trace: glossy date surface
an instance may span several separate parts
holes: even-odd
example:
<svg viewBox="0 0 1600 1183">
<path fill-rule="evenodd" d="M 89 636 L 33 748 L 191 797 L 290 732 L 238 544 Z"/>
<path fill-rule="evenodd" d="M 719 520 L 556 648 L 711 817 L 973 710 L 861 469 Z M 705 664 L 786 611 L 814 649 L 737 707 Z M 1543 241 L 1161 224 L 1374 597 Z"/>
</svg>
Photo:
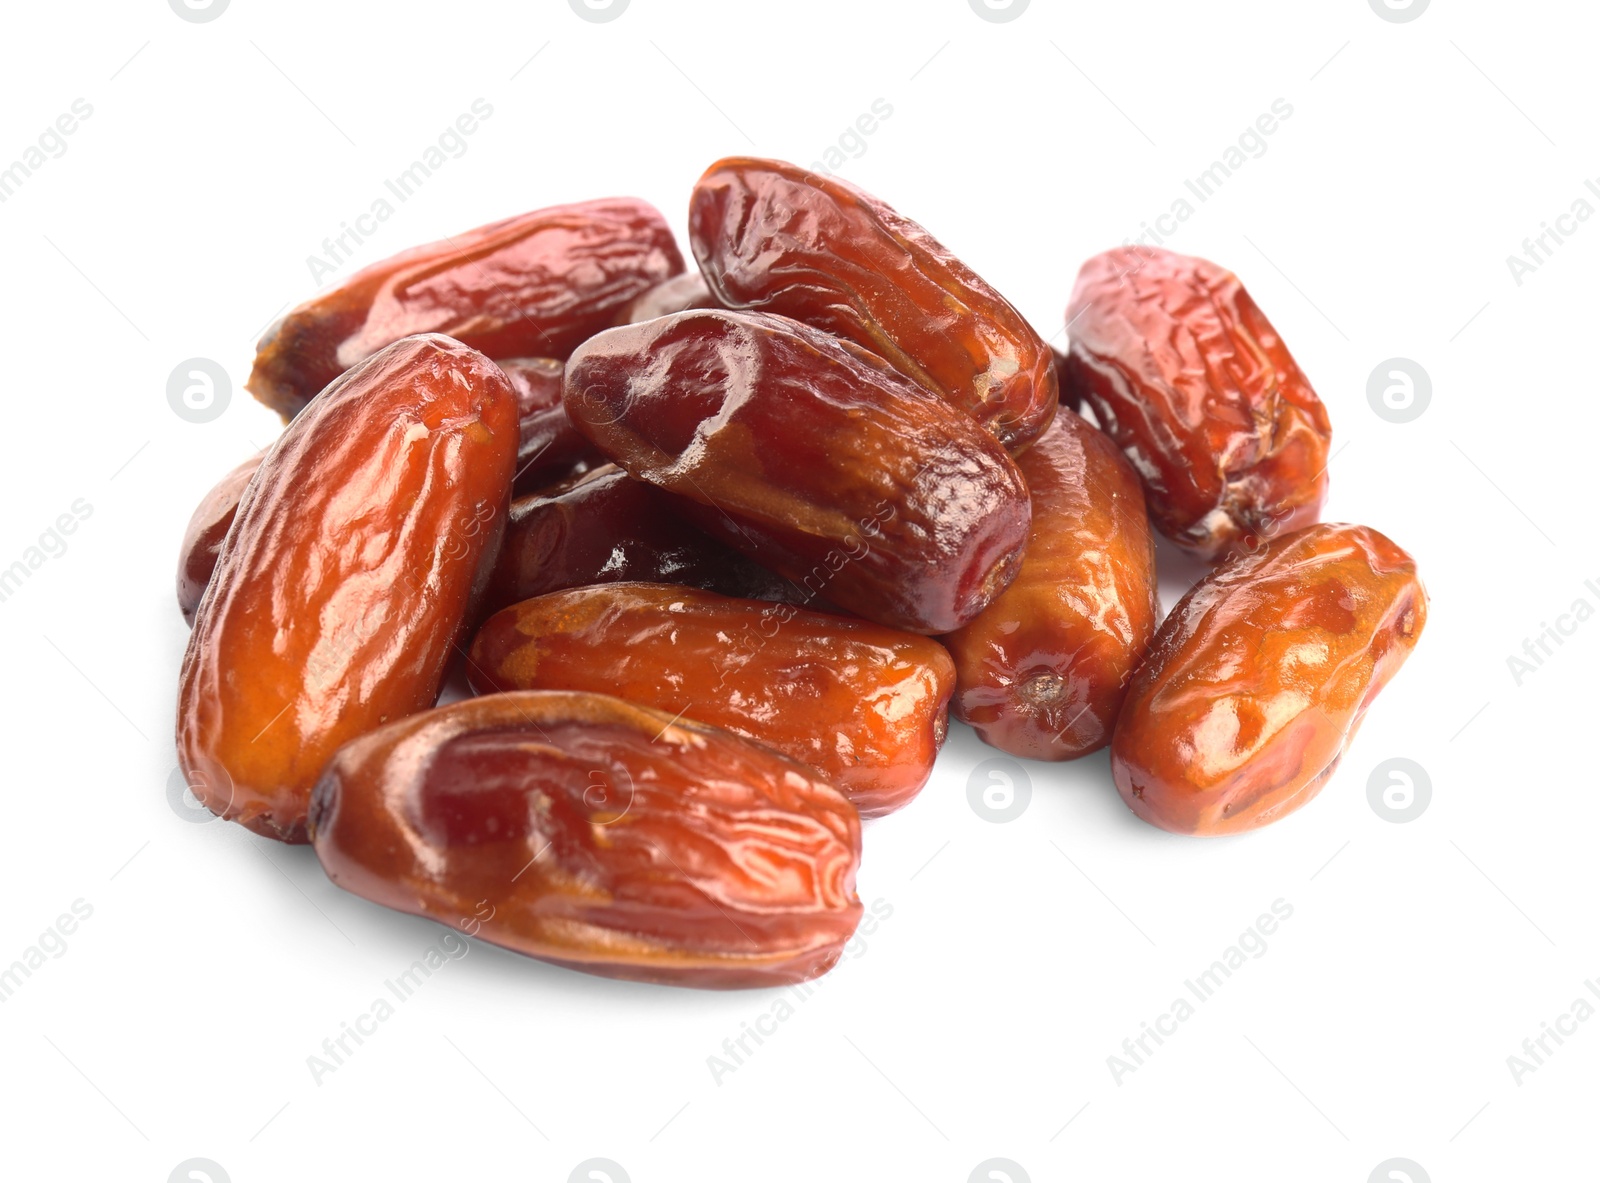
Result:
<svg viewBox="0 0 1600 1183">
<path fill-rule="evenodd" d="M 716 162 L 700 179 L 691 198 L 690 233 L 693 250 L 712 292 L 724 306 L 783 314 L 845 338 L 879 355 L 919 385 L 967 412 L 1011 450 L 1022 449 L 1048 425 L 1057 405 L 1057 380 L 1049 348 L 1015 308 L 922 228 L 874 197 L 841 180 L 775 160 L 735 157 Z"/>
<path fill-rule="evenodd" d="M 617 324 L 638 323 L 693 309 L 717 308 L 722 306 L 710 289 L 703 275 L 697 270 L 692 270 L 664 281 L 634 299 L 618 318 Z"/>
<path fill-rule="evenodd" d="M 577 428 L 633 476 L 676 494 L 697 525 L 820 597 L 878 623 L 922 633 L 950 632 L 975 616 L 1008 584 L 1020 563 L 1030 515 L 1022 476 L 1002 447 L 977 424 L 859 347 L 784 317 L 708 310 L 689 312 L 599 334 L 576 351 L 567 365 L 565 403 Z"/>
<path fill-rule="evenodd" d="M 502 372 L 481 355 L 448 338 L 430 335 L 404 339 L 353 369 L 291 424 L 266 455 L 222 547 L 209 587 L 200 603 L 180 676 L 176 734 L 180 761 L 194 794 L 213 811 L 272 838 L 303 842 L 308 795 L 329 756 L 347 740 L 434 703 L 445 667 L 486 577 L 502 529 L 518 435 L 516 401 Z"/>
<path fill-rule="evenodd" d="M 1231 560 L 1196 585 L 1165 621 L 1124 702 L 1112 743 L 1111 766 L 1118 789 L 1135 814 L 1164 829 L 1187 834 L 1222 834 L 1256 829 L 1306 804 L 1327 782 L 1372 701 L 1410 655 L 1426 622 L 1427 598 L 1412 558 L 1382 534 L 1367 527 L 1324 523 L 1279 537 L 1254 554 Z"/>
<path fill-rule="evenodd" d="M 684 262 L 669 228 L 657 209 L 638 199 L 614 197 L 533 211 L 407 251 L 360 271 L 290 311 L 263 335 L 247 387 L 257 399 L 290 419 L 342 371 L 403 336 L 433 332 L 447 334 L 493 358 L 536 357 L 563 358 L 589 335 L 613 323 L 619 311 L 641 293 L 683 270 Z"/>
<path fill-rule="evenodd" d="M 1153 543 L 1139 479 L 1113 442 L 1073 412 L 1062 407 L 1048 431 L 1017 461 L 1030 489 L 1033 517 L 1025 558 L 1016 579 L 975 621 L 943 639 L 955 660 L 959 683 L 953 711 L 989 744 L 1011 754 L 1033 759 L 1062 760 L 1084 755 L 1108 744 L 1127 686 L 1148 647 L 1160 618 Z"/>
<path fill-rule="evenodd" d="M 620 583 L 565 591 L 524 601 L 494 615 L 480 628 L 469 653 L 468 673 L 477 692 L 542 689 L 605 692 L 746 736 L 799 761 L 842 790 L 864 816 L 877 816 L 905 805 L 925 785 L 946 732 L 946 709 L 956 679 L 951 659 L 937 641 L 848 618 L 654 583 Z"/>
<path fill-rule="evenodd" d="M 518 495 L 538 491 L 599 466 L 605 462 L 591 444 L 575 430 L 561 402 L 564 363 L 554 358 L 512 358 L 497 361 L 516 394 L 520 420 L 520 437 L 513 488 Z"/>
<path fill-rule="evenodd" d="M 711 590 L 751 599 L 806 603 L 802 589 L 689 524 L 678 501 L 658 488 L 636 480 L 615 465 L 606 464 L 573 481 L 513 500 L 503 542 L 482 607 L 487 614 L 522 600 L 573 587 L 631 581 L 659 582 Z"/>
<path fill-rule="evenodd" d="M 1087 403 L 1102 429 L 1126 451 L 1144 481 L 1150 513 L 1158 529 L 1184 549 L 1205 560 L 1256 547 L 1261 541 L 1317 521 L 1325 497 L 1331 432 L 1327 412 L 1276 331 L 1232 273 L 1208 261 L 1146 246 L 1111 250 L 1088 261 L 1081 270 L 1066 314 L 1072 339 L 1064 366 L 1063 397 L 1069 404 Z"/>
<path fill-rule="evenodd" d="M 389 725 L 343 747 L 316 787 L 311 815 L 312 841 L 326 873 L 340 887 L 387 907 L 430 918 L 529 956 L 603 976 L 712 988 L 779 986 L 817 976 L 835 964 L 862 915 L 854 884 L 860 853 L 860 822 L 850 802 L 803 767 L 726 732 L 601 695 L 527 691 L 469 699 Z"/>
<path fill-rule="evenodd" d="M 234 520 L 243 493 L 262 461 L 263 455 L 257 455 L 238 465 L 207 493 L 195 510 L 187 526 L 180 550 L 177 580 L 177 597 L 181 613 L 188 624 L 193 624 L 195 612 L 214 571 L 223 541 Z"/>
</svg>

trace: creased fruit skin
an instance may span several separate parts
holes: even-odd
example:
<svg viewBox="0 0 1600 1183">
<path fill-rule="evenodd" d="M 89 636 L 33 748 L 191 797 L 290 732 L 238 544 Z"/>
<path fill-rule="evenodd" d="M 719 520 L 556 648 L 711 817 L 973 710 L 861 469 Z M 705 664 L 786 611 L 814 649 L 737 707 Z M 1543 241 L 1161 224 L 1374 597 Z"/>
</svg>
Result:
<svg viewBox="0 0 1600 1183">
<path fill-rule="evenodd" d="M 515 494 L 533 493 L 604 464 L 604 459 L 573 426 L 561 402 L 564 363 L 554 358 L 513 358 L 496 362 L 510 382 L 517 398 L 520 421 L 520 438 L 513 488 Z"/>
<path fill-rule="evenodd" d="M 563 358 L 590 334 L 608 326 L 635 296 L 685 268 L 669 227 L 655 208 L 636 198 L 611 198 L 537 210 L 406 251 L 360 271 L 290 311 L 263 335 L 247 388 L 260 401 L 290 419 L 342 371 L 405 335 L 445 333 L 493 358 L 535 356 Z"/>
<path fill-rule="evenodd" d="M 469 653 L 468 676 L 479 693 L 525 689 L 605 692 L 754 739 L 807 766 L 846 794 L 864 817 L 885 814 L 909 802 L 924 787 L 945 736 L 955 670 L 948 654 L 936 641 L 858 620 L 650 582 L 568 590 L 524 601 L 493 616 L 480 628 Z"/>
<path fill-rule="evenodd" d="M 989 744 L 1016 756 L 1047 760 L 1074 759 L 1108 744 L 1128 685 L 1148 649 L 1159 619 L 1154 548 L 1139 479 L 1114 443 L 1072 411 L 1062 407 L 1049 430 L 1017 460 L 1032 496 L 1032 528 L 1018 578 L 975 621 L 944 639 L 955 660 L 959 681 L 953 711 Z"/>
<path fill-rule="evenodd" d="M 664 281 L 633 300 L 618 318 L 617 325 L 638 323 L 688 310 L 722 307 L 699 270 L 693 270 Z"/>
<path fill-rule="evenodd" d="M 750 599 L 802 603 L 811 602 L 802 589 L 687 523 L 678 500 L 654 486 L 635 480 L 615 465 L 605 464 L 568 483 L 513 500 L 504 539 L 481 609 L 486 615 L 528 598 L 575 587 L 630 581 L 664 583 L 699 588 Z"/>
<path fill-rule="evenodd" d="M 843 181 L 776 160 L 732 156 L 711 166 L 699 181 L 691 199 L 689 227 L 693 251 L 713 293 L 724 306 L 783 314 L 841 336 L 879 355 L 918 384 L 970 414 L 1007 447 L 1019 451 L 1047 428 L 1057 405 L 1057 380 L 1050 350 L 1016 309 L 921 227 L 876 198 Z"/>
<path fill-rule="evenodd" d="M 177 751 L 192 790 L 211 810 L 269 837 L 304 842 L 308 796 L 328 758 L 344 741 L 430 705 L 499 545 L 518 436 L 515 398 L 502 372 L 480 354 L 444 336 L 405 338 L 348 372 L 293 421 L 267 453 L 232 526 L 199 609 L 181 671 L 177 717 Z"/>
<path fill-rule="evenodd" d="M 1307 803 L 1330 777 L 1369 705 L 1413 650 L 1426 622 L 1427 598 L 1411 556 L 1370 527 L 1323 523 L 1277 538 L 1254 554 L 1231 560 L 1193 587 L 1165 621 L 1124 702 L 1112 743 L 1111 764 L 1118 790 L 1137 815 L 1169 831 L 1203 835 L 1234 833 L 1267 825 Z"/>
<path fill-rule="evenodd" d="M 695 524 L 817 595 L 877 623 L 921 633 L 952 631 L 980 612 L 1014 576 L 1027 535 L 1029 508 L 1022 476 L 1002 447 L 967 416 L 920 388 L 864 349 L 782 316 L 704 310 L 610 330 L 588 340 L 568 361 L 564 400 L 577 428 L 631 475 L 677 494 Z"/>
<path fill-rule="evenodd" d="M 1232 273 L 1208 261 L 1147 247 L 1113 249 L 1088 261 L 1081 270 L 1066 314 L 1072 339 L 1063 371 L 1063 401 L 1089 404 L 1103 430 L 1125 450 L 1144 480 L 1150 513 L 1158 529 L 1195 556 L 1209 561 L 1317 521 L 1326 492 L 1331 430 L 1326 410 L 1273 327 Z"/>
<path fill-rule="evenodd" d="M 241 497 L 262 461 L 262 455 L 257 455 L 238 465 L 207 493 L 195 510 L 187 526 L 180 551 L 177 578 L 177 598 L 184 620 L 192 626 L 197 607 L 212 576 L 222 544 L 237 512 Z"/>
<path fill-rule="evenodd" d="M 348 743 L 333 759 L 315 791 L 310 824 L 316 853 L 331 880 L 348 891 L 397 910 L 430 918 L 529 956 L 602 976 L 708 988 L 765 987 L 807 980 L 834 966 L 862 916 L 854 883 L 860 852 L 860 819 L 845 797 L 798 764 L 731 734 L 606 696 L 537 691 L 477 697 L 406 719 Z"/>
</svg>

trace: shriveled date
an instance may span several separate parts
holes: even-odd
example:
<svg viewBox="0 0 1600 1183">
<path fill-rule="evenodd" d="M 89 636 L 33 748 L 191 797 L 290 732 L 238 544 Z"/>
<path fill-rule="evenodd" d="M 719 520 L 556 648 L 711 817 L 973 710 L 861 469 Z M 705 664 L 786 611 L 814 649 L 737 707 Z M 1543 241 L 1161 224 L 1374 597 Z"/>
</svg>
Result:
<svg viewBox="0 0 1600 1183">
<path fill-rule="evenodd" d="M 1010 582 L 1020 562 L 1029 520 L 1026 486 L 1005 450 L 966 415 L 922 390 L 881 360 L 859 347 L 781 316 L 696 310 L 605 332 L 585 343 L 568 362 L 564 401 L 577 428 L 632 475 L 677 494 L 697 525 L 816 594 L 875 622 L 923 633 L 950 631 L 972 618 Z"/>
<path fill-rule="evenodd" d="M 1159 619 L 1154 549 L 1139 479 L 1114 443 L 1072 411 L 1062 407 L 1049 430 L 1017 461 L 1030 489 L 1033 518 L 1022 570 L 1005 592 L 969 625 L 944 639 L 955 660 L 959 681 L 953 710 L 989 744 L 1021 757 L 1059 761 L 1083 755 L 1108 744 L 1128 683 L 1147 650 Z"/>
<path fill-rule="evenodd" d="M 691 200 L 690 232 L 693 249 L 712 292 L 725 306 L 784 314 L 850 340 L 880 356 L 911 379 L 971 415 L 1011 450 L 1023 448 L 1048 425 L 1057 405 L 1057 380 L 1050 350 L 1016 309 L 921 227 L 872 196 L 843 181 L 776 160 L 736 157 L 717 162 L 700 178 Z"/>
<path fill-rule="evenodd" d="M 266 455 L 228 532 L 209 587 L 200 603 L 181 672 L 177 721 L 178 756 L 194 793 L 212 810 L 269 837 L 303 842 L 309 792 L 333 751 L 347 740 L 434 703 L 446 664 L 486 578 L 502 528 L 518 437 L 516 400 L 502 372 L 480 354 L 444 336 L 404 338 L 351 370 L 294 420 Z"/>
<path fill-rule="evenodd" d="M 491 617 L 478 632 L 469 656 L 469 675 L 477 691 L 545 689 L 605 692 L 747 736 L 803 763 L 844 792 L 865 817 L 887 813 L 907 803 L 925 785 L 946 732 L 946 709 L 955 681 L 951 658 L 936 641 L 854 619 L 654 583 L 620 583 L 565 591 L 524 601 Z"/>
<path fill-rule="evenodd" d="M 243 493 L 263 460 L 262 454 L 243 461 L 207 493 L 195 510 L 187 526 L 180 551 L 177 581 L 177 594 L 180 610 L 186 622 L 193 624 L 195 612 L 213 573 L 225 537 L 234 520 Z"/>
<path fill-rule="evenodd" d="M 1382 534 L 1367 527 L 1324 523 L 1280 537 L 1253 555 L 1231 561 L 1196 585 L 1165 621 L 1125 700 L 1112 743 L 1111 766 L 1120 793 L 1138 816 L 1170 831 L 1207 835 L 1246 831 L 1274 821 L 1307 803 L 1325 785 L 1373 700 L 1409 656 L 1426 622 L 1427 598 L 1411 557 Z"/>
<path fill-rule="evenodd" d="M 861 848 L 857 812 L 838 792 L 795 763 L 728 733 L 601 695 L 527 691 L 470 699 L 389 725 L 343 747 L 316 788 L 310 824 L 316 853 L 331 880 L 348 891 L 392 908 L 434 919 L 532 957 L 605 976 L 701 987 L 763 987 L 803 981 L 832 967 L 861 917 L 854 881 Z"/>
<path fill-rule="evenodd" d="M 1327 412 L 1281 339 L 1234 274 L 1210 262 L 1147 246 L 1108 250 L 1083 265 L 1066 314 L 1072 339 L 1063 370 L 1063 399 L 1091 407 L 1102 428 L 1127 452 L 1145 483 L 1149 511 L 1157 527 L 1182 548 L 1206 560 L 1257 547 L 1261 541 L 1317 521 L 1325 497 L 1331 432 Z"/>
<path fill-rule="evenodd" d="M 744 598 L 802 603 L 810 600 L 798 585 L 772 572 L 686 522 L 679 500 L 654 486 L 635 480 L 615 465 L 605 464 L 574 480 L 512 501 L 505 536 L 482 607 L 486 614 L 528 598 L 573 587 L 629 581 L 658 582 L 712 590 Z"/>
<path fill-rule="evenodd" d="M 433 332 L 447 334 L 495 358 L 535 356 L 562 359 L 587 336 L 609 325 L 634 297 L 684 269 L 683 260 L 665 220 L 648 202 L 616 197 L 547 208 L 508 219 L 402 253 L 360 271 L 290 311 L 263 335 L 247 387 L 256 398 L 289 419 L 344 370 L 404 335 Z"/>
</svg>

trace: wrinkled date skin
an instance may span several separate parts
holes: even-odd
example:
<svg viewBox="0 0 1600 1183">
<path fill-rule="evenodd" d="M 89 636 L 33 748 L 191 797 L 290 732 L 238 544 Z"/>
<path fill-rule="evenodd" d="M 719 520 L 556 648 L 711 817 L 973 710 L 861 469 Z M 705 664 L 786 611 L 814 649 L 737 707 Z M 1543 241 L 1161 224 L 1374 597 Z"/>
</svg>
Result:
<svg viewBox="0 0 1600 1183">
<path fill-rule="evenodd" d="M 877 623 L 921 633 L 951 632 L 975 616 L 1010 582 L 1020 563 L 1029 521 L 1028 495 L 1020 473 L 1001 445 L 968 418 L 859 347 L 784 317 L 708 310 L 688 312 L 599 334 L 577 350 L 567 364 L 565 403 L 577 428 L 633 476 L 677 494 L 695 524 L 815 594 Z"/>
<path fill-rule="evenodd" d="M 303 842 L 309 794 L 331 753 L 348 739 L 430 706 L 500 540 L 518 436 L 515 398 L 502 372 L 485 358 L 450 338 L 429 335 L 404 339 L 351 370 L 293 422 L 267 453 L 222 547 L 214 575 L 199 607 L 181 671 L 176 744 L 191 790 L 213 811 L 268 837 Z"/>
<path fill-rule="evenodd" d="M 187 526 L 180 551 L 177 579 L 177 596 L 180 609 L 186 623 L 193 625 L 195 612 L 214 571 L 223 541 L 232 524 L 245 489 L 264 458 L 258 454 L 237 466 L 208 492 L 194 512 Z"/>
<path fill-rule="evenodd" d="M 359 272 L 289 312 L 263 335 L 247 387 L 258 400 L 290 419 L 342 371 L 406 335 L 434 332 L 449 335 L 495 359 L 534 356 L 562 359 L 589 335 L 614 323 L 617 313 L 639 294 L 684 269 L 684 262 L 663 216 L 646 202 L 629 198 L 612 198 L 547 208 L 494 223 L 442 241 L 408 250 Z"/>
<path fill-rule="evenodd" d="M 1033 516 L 1029 542 L 1021 569 L 1011 586 L 971 624 L 944 639 L 959 671 L 954 712 L 989 744 L 1011 754 L 1034 759 L 1065 761 L 1109 744 L 1127 686 L 1148 649 L 1160 617 L 1153 541 L 1138 476 L 1113 442 L 1073 412 L 1062 407 L 1051 427 L 1017 462 L 1030 488 Z"/>
<path fill-rule="evenodd" d="M 617 321 L 618 325 L 644 322 L 680 312 L 697 309 L 717 308 L 722 306 L 712 293 L 703 275 L 697 269 L 667 280 L 646 292 L 631 302 Z"/>
<path fill-rule="evenodd" d="M 518 495 L 538 491 L 604 464 L 604 459 L 573 426 L 561 402 L 564 363 L 554 358 L 515 358 L 496 362 L 510 382 L 517 398 L 520 421 L 520 438 L 513 489 Z"/>
<path fill-rule="evenodd" d="M 1314 797 L 1333 772 L 1371 702 L 1409 656 L 1426 624 L 1427 598 L 1411 557 L 1383 535 L 1366 527 L 1324 523 L 1277 538 L 1255 554 L 1230 561 L 1196 585 L 1165 621 L 1125 700 L 1114 736 L 1110 760 L 1118 789 L 1136 815 L 1179 834 L 1215 835 L 1252 830 L 1283 817 Z"/>
<path fill-rule="evenodd" d="M 482 607 L 486 614 L 528 598 L 574 587 L 629 581 L 665 583 L 705 589 L 749 599 L 808 603 L 804 590 L 688 524 L 678 501 L 654 486 L 636 480 L 609 463 L 572 482 L 512 501 L 505 537 Z"/>
<path fill-rule="evenodd" d="M 693 251 L 712 291 L 723 306 L 783 314 L 848 339 L 879 356 L 917 383 L 968 413 L 1011 450 L 1021 450 L 1045 429 L 1057 408 L 1058 386 L 1050 350 L 1016 309 L 917 224 L 850 184 L 780 161 L 737 157 L 716 162 L 699 181 L 691 198 L 690 229 Z"/>
<path fill-rule="evenodd" d="M 338 886 L 387 907 L 433 919 L 528 956 L 602 976 L 710 988 L 767 987 L 808 980 L 834 966 L 862 916 L 854 884 L 860 851 L 860 820 L 846 798 L 801 766 L 731 734 L 601 695 L 529 691 L 470 699 L 390 725 L 343 747 L 316 788 L 310 821 L 316 854 Z"/>
<path fill-rule="evenodd" d="M 1063 398 L 1071 404 L 1091 406 L 1101 428 L 1125 450 L 1144 480 L 1149 511 L 1158 529 L 1185 550 L 1207 561 L 1253 549 L 1261 541 L 1317 521 L 1326 492 L 1331 430 L 1326 410 L 1274 329 L 1233 274 L 1209 262 L 1154 248 L 1120 248 L 1092 258 L 1081 270 L 1066 314 L 1072 338 L 1064 369 Z"/>
<path fill-rule="evenodd" d="M 946 651 L 934 640 L 851 619 L 661 584 L 624 583 L 575 589 L 525 601 L 491 617 L 479 631 L 469 655 L 469 677 L 478 692 L 535 689 L 604 692 L 754 739 L 809 767 L 848 796 L 863 816 L 881 816 L 909 802 L 926 783 L 947 728 L 947 705 L 955 683 L 955 670 Z"/>
</svg>

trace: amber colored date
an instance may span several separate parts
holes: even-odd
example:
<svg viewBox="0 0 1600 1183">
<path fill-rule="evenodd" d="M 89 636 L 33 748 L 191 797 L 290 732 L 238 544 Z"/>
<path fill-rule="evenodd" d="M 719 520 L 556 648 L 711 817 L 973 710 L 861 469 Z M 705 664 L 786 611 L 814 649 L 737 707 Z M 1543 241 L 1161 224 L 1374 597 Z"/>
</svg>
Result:
<svg viewBox="0 0 1600 1183">
<path fill-rule="evenodd" d="M 621 583 L 566 591 L 524 601 L 491 617 L 480 629 L 469 653 L 468 674 L 478 692 L 542 689 L 605 692 L 746 736 L 807 765 L 844 792 L 864 817 L 885 814 L 909 802 L 924 787 L 947 730 L 947 707 L 956 677 L 950 657 L 937 641 L 853 619 L 660 584 Z"/>
<path fill-rule="evenodd" d="M 604 459 L 573 426 L 561 402 L 564 363 L 552 358 L 513 358 L 496 362 L 510 382 L 517 398 L 520 421 L 520 438 L 513 489 L 518 494 L 535 492 L 604 464 Z"/>
<path fill-rule="evenodd" d="M 414 248 L 364 269 L 289 312 L 263 335 L 247 387 L 257 399 L 290 419 L 343 370 L 407 334 L 445 333 L 495 359 L 531 356 L 563 358 L 585 338 L 610 324 L 634 297 L 685 268 L 667 222 L 651 205 L 634 198 L 611 198 L 547 208 L 497 222 L 436 243 Z"/>
<path fill-rule="evenodd" d="M 676 494 L 695 524 L 815 594 L 877 623 L 924 633 L 952 631 L 976 615 L 1010 582 L 1020 562 L 1030 520 L 1026 486 L 1005 450 L 971 420 L 859 347 L 784 317 L 705 310 L 599 333 L 576 351 L 567 365 L 564 401 L 577 428 L 632 475 Z"/>
<path fill-rule="evenodd" d="M 779 986 L 816 977 L 836 963 L 862 915 L 854 884 L 860 851 L 860 822 L 850 802 L 799 764 L 725 732 L 601 695 L 525 691 L 470 699 L 395 723 L 349 743 L 333 758 L 315 791 L 310 826 L 317 856 L 335 884 L 376 903 L 439 921 L 523 954 L 586 972 L 617 978 L 716 988 Z"/>
<path fill-rule="evenodd" d="M 617 325 L 642 322 L 688 310 L 722 307 L 710 289 L 703 275 L 696 269 L 668 279 L 633 300 L 618 318 Z"/>
<path fill-rule="evenodd" d="M 1324 523 L 1280 537 L 1253 554 L 1231 560 L 1195 586 L 1166 619 L 1125 700 L 1112 742 L 1111 765 L 1118 789 L 1135 814 L 1169 831 L 1204 835 L 1233 833 L 1267 825 L 1307 803 L 1328 781 L 1370 704 L 1410 655 L 1426 622 L 1427 598 L 1411 557 L 1382 534 L 1367 527 Z"/>
<path fill-rule="evenodd" d="M 198 611 L 182 667 L 177 717 L 177 751 L 193 792 L 213 811 L 270 837 L 302 842 L 310 790 L 334 750 L 347 740 L 428 706 L 436 699 L 445 666 L 488 573 L 503 525 L 518 435 L 515 396 L 501 371 L 481 355 L 445 336 L 405 338 L 352 369 L 293 421 L 264 457 L 227 537 Z"/>
<path fill-rule="evenodd" d="M 1207 261 L 1152 247 L 1113 249 L 1088 261 L 1080 272 L 1067 313 L 1071 336 L 1062 396 L 1071 403 L 1086 402 L 1102 427 L 1128 454 L 1145 481 L 1148 506 L 1156 526 L 1182 548 L 1205 560 L 1256 547 L 1261 541 L 1317 521 L 1325 497 L 1331 432 L 1327 412 L 1273 327 L 1232 273 Z"/>
<path fill-rule="evenodd" d="M 258 454 L 237 466 L 207 493 L 195 510 L 187 526 L 180 551 L 177 579 L 177 598 L 184 620 L 192 626 L 196 609 L 211 579 L 223 541 L 234 520 L 241 497 L 264 457 Z"/>
<path fill-rule="evenodd" d="M 812 602 L 802 587 L 764 568 L 686 522 L 679 502 L 658 488 L 633 479 L 615 465 L 606 464 L 573 481 L 512 501 L 505 537 L 482 606 L 486 614 L 528 598 L 574 587 L 629 581 L 666 583 L 710 590 L 750 599 L 803 603 Z"/>
<path fill-rule="evenodd" d="M 1057 380 L 1050 350 L 1016 309 L 920 226 L 851 184 L 780 161 L 735 156 L 715 163 L 700 179 L 691 198 L 690 231 L 693 250 L 712 292 L 724 306 L 783 314 L 846 338 L 880 356 L 919 385 L 967 412 L 1010 449 L 1021 450 L 1048 426 L 1057 404 Z"/>
<path fill-rule="evenodd" d="M 1147 650 L 1160 617 L 1153 543 L 1139 479 L 1115 444 L 1073 412 L 1062 407 L 1048 431 L 1017 460 L 1032 495 L 1032 527 L 1022 567 L 1013 583 L 975 621 L 944 639 L 955 660 L 959 683 L 953 711 L 988 744 L 1017 756 L 1048 760 L 1072 759 L 1109 744 L 1127 686 Z"/>
</svg>

